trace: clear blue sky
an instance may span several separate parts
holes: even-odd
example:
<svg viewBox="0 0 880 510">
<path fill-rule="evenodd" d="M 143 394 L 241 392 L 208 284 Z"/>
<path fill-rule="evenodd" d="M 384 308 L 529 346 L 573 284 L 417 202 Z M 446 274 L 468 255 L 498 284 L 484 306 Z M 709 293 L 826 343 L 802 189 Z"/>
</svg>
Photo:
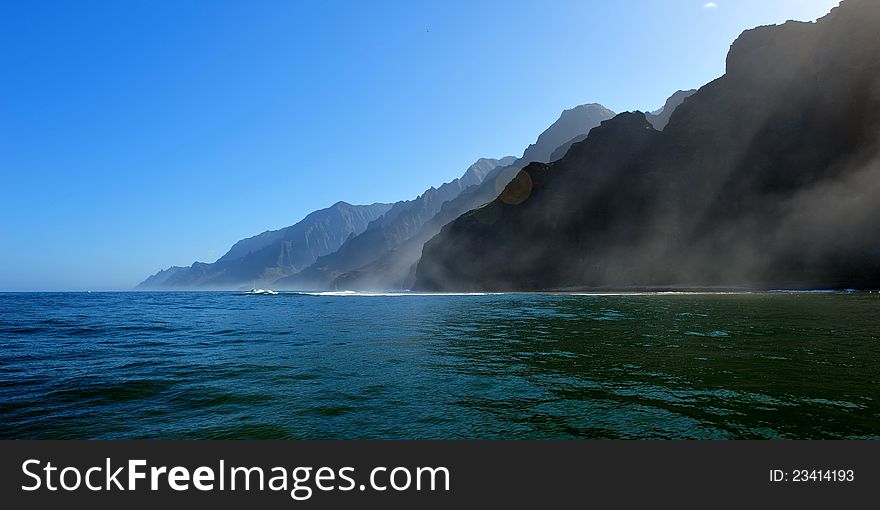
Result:
<svg viewBox="0 0 880 510">
<path fill-rule="evenodd" d="M 723 74 L 726 49 L 743 29 L 790 19 L 813 20 L 837 4 L 837 0 L 714 0 L 649 0 L 317 2 L 275 1 L 21 1 L 0 3 L 0 290 L 125 289 L 161 268 L 217 259 L 237 239 L 295 223 L 309 212 L 342 200 L 358 204 L 412 198 L 427 188 L 459 176 L 476 158 L 518 155 L 564 108 L 597 101 L 616 111 L 658 108 L 674 90 L 697 87 Z"/>
</svg>

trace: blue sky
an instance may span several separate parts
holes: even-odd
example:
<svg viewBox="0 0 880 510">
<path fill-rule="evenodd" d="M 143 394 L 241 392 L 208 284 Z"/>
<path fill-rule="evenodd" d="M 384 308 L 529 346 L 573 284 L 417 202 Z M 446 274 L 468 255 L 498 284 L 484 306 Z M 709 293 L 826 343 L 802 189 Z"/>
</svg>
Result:
<svg viewBox="0 0 880 510">
<path fill-rule="evenodd" d="M 564 109 L 586 102 L 599 102 L 616 111 L 656 109 L 674 90 L 697 87 L 723 74 L 726 49 L 743 29 L 790 19 L 813 20 L 837 4 L 837 0 L 640 0 L 320 2 L 126 1 L 45 2 L 38 1 L 0 2 L 0 290 L 127 289 L 161 268 L 217 259 L 238 239 L 295 223 L 307 213 L 342 200 L 358 204 L 412 198 L 425 189 L 457 177 L 477 158 L 517 155 Z"/>
</svg>

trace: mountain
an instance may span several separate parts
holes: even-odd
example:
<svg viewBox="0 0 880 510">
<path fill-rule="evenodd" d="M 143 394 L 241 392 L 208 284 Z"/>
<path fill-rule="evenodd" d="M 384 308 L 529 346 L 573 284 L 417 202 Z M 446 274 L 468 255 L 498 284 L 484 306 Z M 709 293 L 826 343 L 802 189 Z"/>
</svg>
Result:
<svg viewBox="0 0 880 510">
<path fill-rule="evenodd" d="M 564 110 L 558 119 L 540 135 L 535 143 L 531 145 L 524 151 L 521 162 L 527 164 L 534 161 L 545 162 L 550 162 L 553 151 L 566 142 L 576 136 L 586 134 L 601 122 L 613 117 L 615 113 L 600 104 L 593 103 L 580 105 L 570 109 Z"/>
<path fill-rule="evenodd" d="M 685 99 L 697 91 L 695 90 L 678 91 L 668 98 L 663 107 L 656 111 L 646 115 L 649 122 L 658 130 L 662 130 L 668 122 L 668 120 L 677 107 L 681 105 Z M 579 135 L 567 141 L 555 149 L 546 162 L 556 161 L 562 158 L 574 144 L 586 139 L 589 133 L 588 132 Z"/>
<path fill-rule="evenodd" d="M 662 131 L 668 123 L 673 112 L 688 98 L 697 91 L 696 90 L 678 91 L 668 98 L 663 107 L 656 111 L 646 114 L 647 121 L 657 130 Z"/>
<path fill-rule="evenodd" d="M 418 232 L 424 224 L 438 212 L 443 203 L 456 197 L 464 190 L 478 184 L 497 167 L 508 165 L 514 161 L 513 156 L 500 159 L 482 158 L 469 167 L 462 176 L 437 188 L 431 188 L 415 199 L 396 203 L 385 215 L 371 222 L 363 232 L 347 240 L 336 250 L 318 258 L 312 265 L 300 273 L 281 278 L 272 285 L 280 288 L 319 289 L 327 288 L 333 279 L 345 272 L 370 263 L 401 244 Z"/>
<path fill-rule="evenodd" d="M 345 240 L 364 231 L 370 223 L 391 210 L 391 204 L 353 205 L 340 201 L 331 207 L 313 212 L 294 225 L 278 230 L 264 232 L 256 236 L 239 241 L 223 256 L 214 263 L 195 262 L 189 267 L 173 267 L 156 273 L 137 286 L 137 289 L 234 288 L 257 281 L 261 282 L 272 281 L 282 276 L 294 273 L 312 264 L 318 257 L 334 251 L 340 247 Z"/>
<path fill-rule="evenodd" d="M 555 152 L 559 140 L 570 140 L 575 136 L 586 134 L 602 121 L 613 117 L 614 113 L 600 104 L 586 104 L 564 111 L 554 123 L 537 137 L 537 141 L 525 150 L 522 157 L 507 166 L 498 166 L 488 174 L 480 185 L 469 188 L 456 198 L 444 203 L 436 215 L 423 225 L 416 234 L 370 263 L 339 275 L 329 286 L 334 289 L 357 290 L 397 290 L 409 288 L 414 281 L 415 266 L 421 256 L 423 244 L 436 235 L 444 225 L 470 210 L 494 199 L 514 176 L 526 165 Z"/>
<path fill-rule="evenodd" d="M 815 23 L 793 22 L 746 31 L 731 45 L 725 75 L 701 88 L 676 109 L 662 132 L 654 128 L 642 112 L 625 113 L 601 124 L 557 162 L 530 164 L 511 181 L 497 199 L 458 218 L 425 244 L 413 287 L 431 291 L 524 290 L 591 288 L 880 288 L 880 143 L 880 1 L 848 0 Z"/>
</svg>

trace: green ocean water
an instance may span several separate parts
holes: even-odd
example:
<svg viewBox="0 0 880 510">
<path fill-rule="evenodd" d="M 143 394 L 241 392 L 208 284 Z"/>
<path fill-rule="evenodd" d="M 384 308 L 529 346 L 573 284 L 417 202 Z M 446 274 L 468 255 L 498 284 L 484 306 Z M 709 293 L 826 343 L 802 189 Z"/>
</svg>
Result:
<svg viewBox="0 0 880 510">
<path fill-rule="evenodd" d="M 169 293 L 42 293 L 0 294 L 0 438 L 370 438 L 441 439 L 646 438 L 733 439 L 778 438 L 800 439 L 877 438 L 880 433 L 880 295 L 863 293 L 669 294 L 625 295 L 367 295 L 289 294 L 254 296 L 217 292 Z"/>
</svg>

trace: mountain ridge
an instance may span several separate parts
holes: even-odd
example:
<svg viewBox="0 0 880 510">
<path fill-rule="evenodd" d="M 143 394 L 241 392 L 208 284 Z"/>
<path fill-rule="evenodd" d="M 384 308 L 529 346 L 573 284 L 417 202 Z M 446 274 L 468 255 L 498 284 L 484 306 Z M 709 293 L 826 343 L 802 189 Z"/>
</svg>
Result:
<svg viewBox="0 0 880 510">
<path fill-rule="evenodd" d="M 277 279 L 272 285 L 281 288 L 294 287 L 299 290 L 326 289 L 333 279 L 346 271 L 371 263 L 388 251 L 394 249 L 418 231 L 425 222 L 430 220 L 445 202 L 455 198 L 472 186 L 478 185 L 497 167 L 510 163 L 512 156 L 499 159 L 481 158 L 467 168 L 462 176 L 436 188 L 431 187 L 413 200 L 397 202 L 387 214 L 371 222 L 363 232 L 346 240 L 337 250 L 318 258 L 301 272 Z"/>
<path fill-rule="evenodd" d="M 414 289 L 436 291 L 670 288 L 880 288 L 880 250 L 873 241 L 880 233 L 880 204 L 870 198 L 880 191 L 880 152 L 876 138 L 880 124 L 880 4 L 863 0 L 848 0 L 814 23 L 791 22 L 744 31 L 730 47 L 725 75 L 700 88 L 675 110 L 662 132 L 656 129 L 642 112 L 623 113 L 603 124 L 554 163 L 528 165 L 494 201 L 455 220 L 426 244 L 416 271 Z"/>
<path fill-rule="evenodd" d="M 258 281 L 264 282 L 276 279 L 280 273 L 296 271 L 310 264 L 319 256 L 335 250 L 353 233 L 363 231 L 371 221 L 386 213 L 391 208 L 390 204 L 353 205 L 340 201 L 327 208 L 312 212 L 294 225 L 273 231 L 268 231 L 236 242 L 229 251 L 213 263 L 195 262 L 189 267 L 174 266 L 150 276 L 138 285 L 135 289 L 232 288 Z"/>
</svg>

